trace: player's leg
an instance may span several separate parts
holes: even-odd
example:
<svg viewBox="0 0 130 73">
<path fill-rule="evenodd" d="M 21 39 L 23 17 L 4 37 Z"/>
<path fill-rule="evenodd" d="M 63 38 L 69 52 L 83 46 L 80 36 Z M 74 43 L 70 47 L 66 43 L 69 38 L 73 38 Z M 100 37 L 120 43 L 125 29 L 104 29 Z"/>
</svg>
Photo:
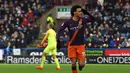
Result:
<svg viewBox="0 0 130 73">
<path fill-rule="evenodd" d="M 72 73 L 79 73 L 77 72 L 76 63 L 77 59 L 78 58 L 74 57 L 70 59 L 71 61 L 72 67 L 71 65 Z"/>
<path fill-rule="evenodd" d="M 42 56 L 42 60 L 40 66 L 36 66 L 36 68 L 42 70 L 43 68 L 44 63 L 46 58 L 46 54 L 50 53 L 48 52 L 50 51 L 48 45 L 43 52 Z"/>
<path fill-rule="evenodd" d="M 55 62 L 57 67 L 56 70 L 61 70 L 59 62 L 56 56 L 56 55 L 53 54 L 52 56 Z"/>
<path fill-rule="evenodd" d="M 52 51 L 52 56 L 57 66 L 56 70 L 60 70 L 61 69 L 60 66 L 59 62 L 56 56 L 56 55 L 57 50 L 55 46 L 54 49 L 52 49 L 51 53 Z"/>
<path fill-rule="evenodd" d="M 72 73 L 77 73 L 76 63 L 77 59 L 76 53 L 75 46 L 68 46 L 68 57 L 70 58 L 72 66 L 71 65 Z"/>
<path fill-rule="evenodd" d="M 46 53 L 44 51 L 42 55 L 42 60 L 40 65 L 43 69 L 43 67 L 46 57 Z"/>
<path fill-rule="evenodd" d="M 42 56 L 42 60 L 40 66 L 36 66 L 36 68 L 42 70 L 43 68 L 44 63 L 46 55 L 47 54 L 43 52 Z"/>
<path fill-rule="evenodd" d="M 77 50 L 78 62 L 80 72 L 83 68 L 84 68 L 86 59 L 85 57 L 86 57 L 85 51 L 85 47 L 83 46 L 79 46 L 75 49 Z"/>
<path fill-rule="evenodd" d="M 85 60 L 78 60 L 79 70 L 82 71 L 82 70 L 85 66 Z"/>
</svg>

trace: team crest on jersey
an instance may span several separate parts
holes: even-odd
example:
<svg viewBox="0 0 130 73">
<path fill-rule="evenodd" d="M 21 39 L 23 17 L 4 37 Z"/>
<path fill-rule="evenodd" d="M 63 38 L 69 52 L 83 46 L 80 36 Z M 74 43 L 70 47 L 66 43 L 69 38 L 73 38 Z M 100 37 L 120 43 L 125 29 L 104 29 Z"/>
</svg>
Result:
<svg viewBox="0 0 130 73">
<path fill-rule="evenodd" d="M 79 21 L 79 24 L 82 24 L 82 21 Z"/>
</svg>

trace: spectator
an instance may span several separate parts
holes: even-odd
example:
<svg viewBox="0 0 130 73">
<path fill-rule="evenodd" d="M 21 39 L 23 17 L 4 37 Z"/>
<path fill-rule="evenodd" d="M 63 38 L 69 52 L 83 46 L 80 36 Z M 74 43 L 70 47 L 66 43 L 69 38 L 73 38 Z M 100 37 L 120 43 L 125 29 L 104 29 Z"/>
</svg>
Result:
<svg viewBox="0 0 130 73">
<path fill-rule="evenodd" d="M 34 7 L 34 14 L 33 12 L 34 16 L 40 17 L 41 16 L 40 12 L 35 8 L 37 7 Z"/>
<path fill-rule="evenodd" d="M 29 22 L 32 23 L 33 23 L 34 19 L 34 15 L 31 9 L 32 8 L 27 9 L 29 10 L 27 17 Z"/>
<path fill-rule="evenodd" d="M 29 21 L 28 22 L 27 18 L 24 18 L 23 22 L 22 23 L 23 26 L 28 27 Z"/>
<path fill-rule="evenodd" d="M 0 48 L 4 48 L 5 44 L 4 46 L 4 41 L 1 35 L 0 36 Z"/>
<path fill-rule="evenodd" d="M 22 33 L 21 34 L 21 46 L 19 47 L 23 48 L 26 48 L 27 46 L 25 35 Z"/>
<path fill-rule="evenodd" d="M 42 7 L 42 12 L 46 12 L 46 5 L 45 3 Z"/>
<path fill-rule="evenodd" d="M 66 31 L 64 33 L 63 40 L 64 46 L 68 47 L 67 46 L 68 42 L 68 38 L 69 38 Z"/>
<path fill-rule="evenodd" d="M 110 46 L 110 48 L 114 48 L 116 45 L 115 39 L 111 39 L 109 44 Z"/>
<path fill-rule="evenodd" d="M 126 47 L 129 48 L 130 48 L 130 39 L 128 39 Z"/>
<path fill-rule="evenodd" d="M 11 50 L 10 49 L 11 43 L 9 42 L 8 41 L 6 51 L 6 55 L 10 55 L 11 54 Z"/>
<path fill-rule="evenodd" d="M 42 13 L 42 8 L 41 4 L 39 4 L 38 3 L 37 8 L 40 13 Z"/>
</svg>

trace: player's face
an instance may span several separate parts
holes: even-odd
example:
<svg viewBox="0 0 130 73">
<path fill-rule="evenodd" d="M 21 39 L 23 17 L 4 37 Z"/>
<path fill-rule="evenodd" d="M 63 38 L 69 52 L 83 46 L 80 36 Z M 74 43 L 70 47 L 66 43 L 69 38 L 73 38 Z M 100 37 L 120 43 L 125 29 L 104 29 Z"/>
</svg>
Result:
<svg viewBox="0 0 130 73">
<path fill-rule="evenodd" d="M 82 9 L 81 8 L 77 8 L 76 13 L 75 11 L 75 16 L 80 17 L 81 17 L 82 13 Z"/>
</svg>

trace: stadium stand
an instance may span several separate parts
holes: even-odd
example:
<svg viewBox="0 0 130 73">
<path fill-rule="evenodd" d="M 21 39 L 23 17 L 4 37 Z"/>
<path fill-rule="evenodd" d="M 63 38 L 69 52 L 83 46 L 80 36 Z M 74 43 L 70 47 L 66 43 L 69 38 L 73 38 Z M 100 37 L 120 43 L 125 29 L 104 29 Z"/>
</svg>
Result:
<svg viewBox="0 0 130 73">
<path fill-rule="evenodd" d="M 40 23 L 37 23 L 37 20 L 41 18 L 42 13 L 44 13 L 49 9 L 57 5 L 66 5 L 70 4 L 71 0 L 0 0 L 0 48 L 5 48 L 9 45 L 6 43 L 11 43 L 10 48 L 20 48 L 24 47 L 25 48 L 36 39 L 37 39 L 39 32 Z"/>
<path fill-rule="evenodd" d="M 10 48 L 16 48 L 27 47 L 27 45 L 31 43 L 31 42 L 37 38 L 39 31 L 39 24 L 36 23 L 36 21 L 40 16 L 42 12 L 41 13 L 40 8 L 42 8 L 40 3 L 39 0 L 36 0 L 36 4 L 34 1 L 35 0 L 21 0 L 23 1 L 19 0 L 2 0 L 0 3 L 1 7 L 0 5 L 0 34 L 1 38 L 0 43 L 1 43 L 0 47 L 3 48 L 5 48 L 6 47 L 8 42 L 12 43 L 11 44 Z"/>
</svg>

